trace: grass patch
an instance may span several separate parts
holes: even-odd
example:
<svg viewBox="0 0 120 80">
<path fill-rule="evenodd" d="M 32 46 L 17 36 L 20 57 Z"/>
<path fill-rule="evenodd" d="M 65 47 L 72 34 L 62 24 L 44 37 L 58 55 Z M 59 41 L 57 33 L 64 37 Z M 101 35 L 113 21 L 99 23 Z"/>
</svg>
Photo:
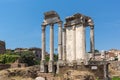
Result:
<svg viewBox="0 0 120 80">
<path fill-rule="evenodd" d="M 113 77 L 112 80 L 120 80 L 120 78 L 118 77 Z"/>
</svg>

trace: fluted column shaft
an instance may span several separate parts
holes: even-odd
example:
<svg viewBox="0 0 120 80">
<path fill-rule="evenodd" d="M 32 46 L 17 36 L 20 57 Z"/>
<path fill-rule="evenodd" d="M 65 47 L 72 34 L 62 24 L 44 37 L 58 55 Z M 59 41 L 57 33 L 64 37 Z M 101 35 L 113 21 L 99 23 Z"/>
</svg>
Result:
<svg viewBox="0 0 120 80">
<path fill-rule="evenodd" d="M 63 59 L 65 62 L 66 58 L 66 28 L 64 26 L 63 33 Z"/>
<path fill-rule="evenodd" d="M 76 28 L 74 24 L 73 26 L 73 54 L 74 54 L 73 59 L 75 62 L 76 58 Z"/>
<path fill-rule="evenodd" d="M 90 50 L 93 54 L 93 58 L 94 56 L 95 47 L 94 42 L 94 26 L 91 26 L 90 29 Z"/>
<path fill-rule="evenodd" d="M 62 22 L 59 22 L 58 25 L 58 30 L 59 28 L 58 35 L 58 59 L 61 60 L 62 60 Z"/>
<path fill-rule="evenodd" d="M 82 47 L 83 55 L 82 53 L 83 59 L 85 59 L 86 49 L 86 35 L 85 26 L 83 26 L 82 33 Z"/>
<path fill-rule="evenodd" d="M 45 27 L 47 26 L 43 25 L 42 26 L 42 59 L 40 60 L 44 61 L 45 59 L 46 46 L 45 41 Z"/>
<path fill-rule="evenodd" d="M 54 51 L 54 27 L 53 26 L 55 25 L 51 24 L 50 27 L 50 61 L 51 61 L 55 60 L 53 59 Z"/>
</svg>

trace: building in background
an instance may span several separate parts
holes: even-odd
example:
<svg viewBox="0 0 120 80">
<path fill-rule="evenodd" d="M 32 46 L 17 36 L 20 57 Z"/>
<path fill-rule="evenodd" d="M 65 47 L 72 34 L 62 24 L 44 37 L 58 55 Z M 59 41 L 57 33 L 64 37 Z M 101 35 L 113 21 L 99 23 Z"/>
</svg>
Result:
<svg viewBox="0 0 120 80">
<path fill-rule="evenodd" d="M 5 41 L 1 41 L 0 39 L 0 54 L 4 54 L 6 50 L 6 46 Z"/>
<path fill-rule="evenodd" d="M 27 48 L 15 48 L 14 52 L 19 53 L 27 51 L 29 51 L 29 49 Z"/>
<path fill-rule="evenodd" d="M 41 59 L 41 48 L 33 47 L 31 48 L 17 48 L 13 51 L 16 53 L 20 53 L 29 52 L 29 51 L 35 54 L 35 55 L 37 59 Z"/>
<path fill-rule="evenodd" d="M 29 51 L 31 51 L 35 54 L 36 58 L 41 59 L 41 48 L 32 47 L 34 48 L 29 48 Z"/>
</svg>

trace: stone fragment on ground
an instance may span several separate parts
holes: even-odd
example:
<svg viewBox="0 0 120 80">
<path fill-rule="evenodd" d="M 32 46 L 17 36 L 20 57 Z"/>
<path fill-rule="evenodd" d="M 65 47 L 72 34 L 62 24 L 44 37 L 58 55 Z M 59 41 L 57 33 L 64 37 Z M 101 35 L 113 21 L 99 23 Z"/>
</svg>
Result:
<svg viewBox="0 0 120 80">
<path fill-rule="evenodd" d="M 39 77 L 35 78 L 35 80 L 44 80 L 46 79 L 42 77 Z"/>
</svg>

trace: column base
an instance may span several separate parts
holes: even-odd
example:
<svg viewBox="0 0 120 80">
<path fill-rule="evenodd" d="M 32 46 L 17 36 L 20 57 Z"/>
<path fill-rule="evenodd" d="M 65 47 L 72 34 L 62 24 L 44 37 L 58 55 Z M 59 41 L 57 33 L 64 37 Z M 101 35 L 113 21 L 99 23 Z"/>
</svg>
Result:
<svg viewBox="0 0 120 80">
<path fill-rule="evenodd" d="M 49 61 L 48 67 L 48 71 L 51 73 L 55 72 L 54 69 L 54 61 Z"/>
<path fill-rule="evenodd" d="M 58 75 L 59 71 L 60 66 L 65 66 L 66 65 L 66 61 L 60 60 L 58 60 L 57 65 L 57 71 L 56 72 Z"/>
<path fill-rule="evenodd" d="M 40 68 L 40 72 L 44 72 L 43 73 L 47 71 L 45 67 L 45 61 L 43 61 L 45 60 L 41 61 Z"/>
</svg>

